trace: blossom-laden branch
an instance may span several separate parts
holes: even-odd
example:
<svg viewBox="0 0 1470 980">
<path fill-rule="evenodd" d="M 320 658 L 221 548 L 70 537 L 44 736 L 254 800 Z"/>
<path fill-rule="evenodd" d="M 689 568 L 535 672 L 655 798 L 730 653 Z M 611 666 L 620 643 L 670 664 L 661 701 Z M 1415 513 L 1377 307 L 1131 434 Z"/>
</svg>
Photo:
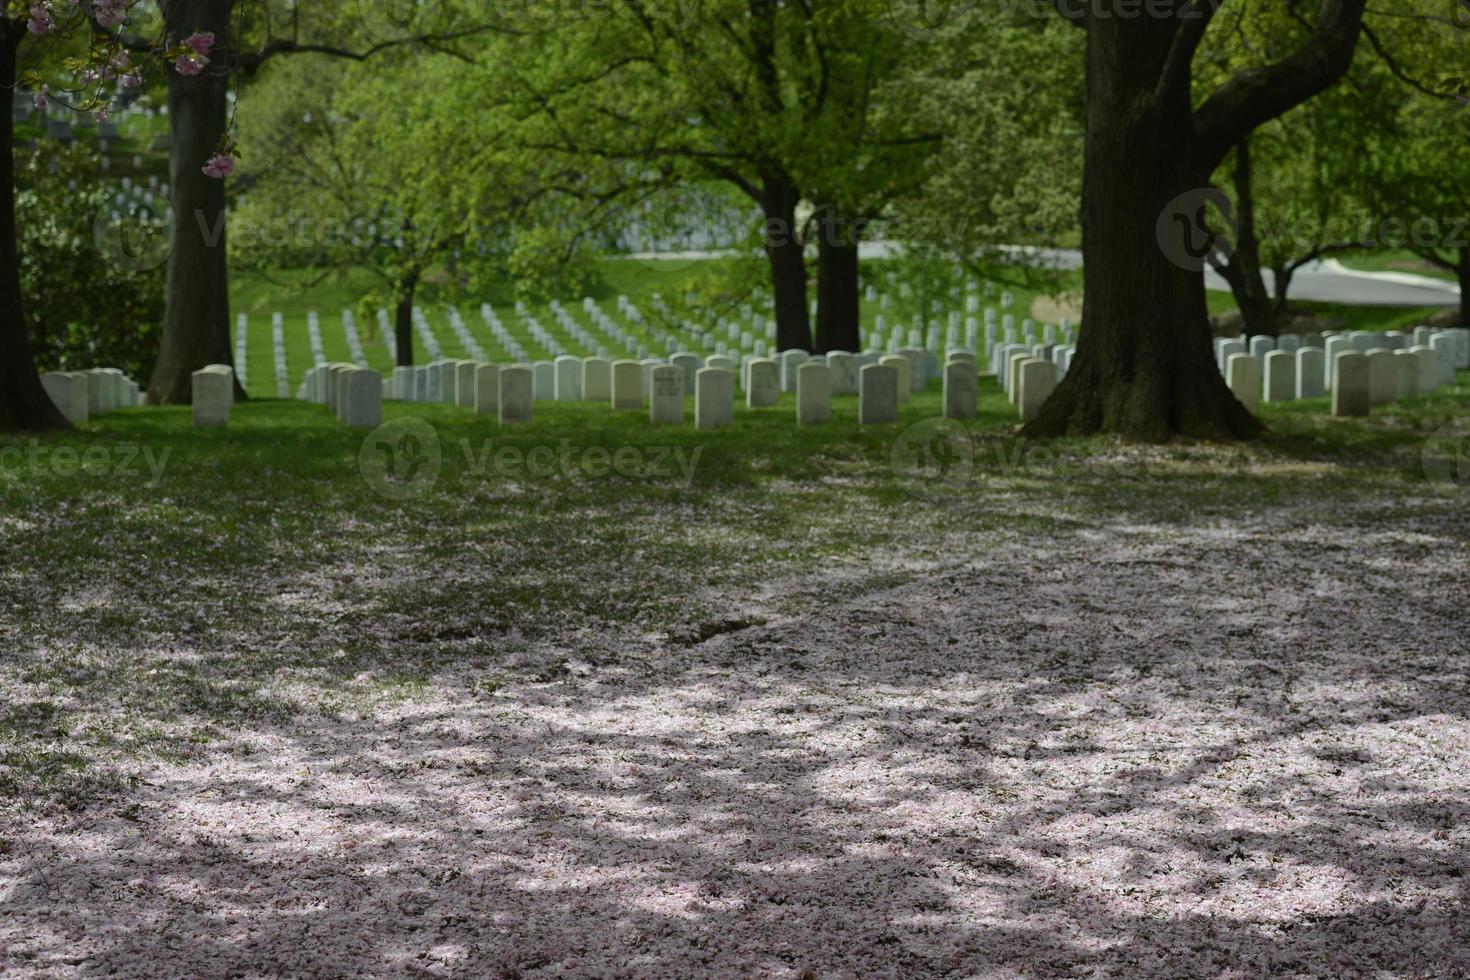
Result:
<svg viewBox="0 0 1470 980">
<path fill-rule="evenodd" d="M 120 33 L 143 0 L 34 0 L 26 10 L 27 31 L 38 38 L 58 40 L 89 33 L 93 41 L 86 57 L 65 59 L 64 66 L 87 92 L 73 102 L 57 97 L 38 72 L 29 72 L 20 80 L 33 90 L 33 102 L 38 110 L 45 110 L 53 99 L 74 109 L 89 110 L 98 122 L 108 119 L 107 105 L 115 95 L 104 86 L 116 83 L 116 94 L 142 87 L 149 66 L 171 64 L 174 71 L 183 78 L 197 76 L 209 66 L 216 38 L 212 32 L 198 31 L 170 45 L 164 39 L 145 47 L 141 62 L 133 61 L 139 45 L 123 43 Z M 220 180 L 230 175 L 235 167 L 236 149 L 228 137 L 202 167 L 204 174 Z"/>
</svg>

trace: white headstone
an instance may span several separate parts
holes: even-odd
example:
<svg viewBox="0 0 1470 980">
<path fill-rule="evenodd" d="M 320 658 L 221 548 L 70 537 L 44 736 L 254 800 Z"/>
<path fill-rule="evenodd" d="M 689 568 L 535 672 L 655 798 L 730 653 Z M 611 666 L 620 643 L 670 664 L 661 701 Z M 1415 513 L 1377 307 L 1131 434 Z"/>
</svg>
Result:
<svg viewBox="0 0 1470 980">
<path fill-rule="evenodd" d="M 477 369 L 481 366 L 473 361 L 461 360 L 456 362 L 455 380 L 456 403 L 459 408 L 474 409 L 477 396 Z"/>
<path fill-rule="evenodd" d="M 1250 354 L 1235 353 L 1231 355 L 1227 363 L 1227 384 L 1235 396 L 1247 410 L 1253 413 L 1258 410 L 1262 393 L 1262 363 L 1260 358 Z"/>
<path fill-rule="evenodd" d="M 607 404 L 611 397 L 611 365 L 608 360 L 600 357 L 589 357 L 582 361 L 582 399 Z"/>
<path fill-rule="evenodd" d="M 407 366 L 396 366 L 393 371 L 392 380 L 393 397 L 398 400 L 409 401 L 414 400 L 415 368 Z"/>
<path fill-rule="evenodd" d="M 1414 346 L 1409 351 L 1417 358 L 1417 374 L 1415 388 L 1420 395 L 1433 394 L 1441 384 L 1443 374 L 1438 354 L 1427 346 Z"/>
<path fill-rule="evenodd" d="M 781 392 L 790 393 L 795 391 L 797 378 L 796 372 L 800 366 L 808 360 L 810 356 L 808 352 L 798 349 L 791 349 L 780 352 L 780 376 Z"/>
<path fill-rule="evenodd" d="M 781 391 L 778 365 L 774 360 L 766 358 L 756 358 L 747 363 L 746 392 L 746 402 L 748 408 L 760 408 L 774 406 L 779 402 Z"/>
<path fill-rule="evenodd" d="M 651 423 L 682 423 L 684 410 L 684 372 L 680 367 L 670 364 L 662 364 L 652 369 L 649 405 L 649 417 Z"/>
<path fill-rule="evenodd" d="M 859 372 L 859 424 L 884 424 L 896 421 L 898 416 L 898 403 L 901 379 L 899 369 L 885 362 L 890 359 L 886 357 L 878 364 L 865 365 Z M 906 366 L 907 360 L 898 357 Z"/>
<path fill-rule="evenodd" d="M 88 405 L 88 379 L 83 373 L 51 373 L 41 374 L 42 384 L 51 400 L 67 421 L 75 425 L 87 421 L 89 416 Z"/>
<path fill-rule="evenodd" d="M 500 368 L 499 383 L 499 421 L 502 425 L 531 423 L 533 416 L 533 369 L 525 365 L 513 365 Z"/>
<path fill-rule="evenodd" d="M 1022 362 L 1020 366 L 1018 403 L 1021 419 L 1027 421 L 1034 419 L 1040 414 L 1042 407 L 1057 387 L 1057 367 L 1049 360 L 1032 358 Z"/>
<path fill-rule="evenodd" d="M 611 366 L 611 405 L 614 410 L 639 410 L 643 404 L 643 370 L 638 361 L 622 359 L 613 362 Z"/>
<path fill-rule="evenodd" d="M 194 427 L 222 427 L 228 425 L 234 395 L 233 388 L 233 372 L 228 365 L 210 365 L 191 373 L 191 392 Z"/>
<path fill-rule="evenodd" d="M 1323 397 L 1325 391 L 1324 374 L 1325 354 L 1321 348 L 1309 346 L 1299 348 L 1296 354 L 1297 362 L 1297 379 L 1296 398 L 1303 399 Z"/>
<path fill-rule="evenodd" d="M 1393 350 L 1385 348 L 1376 348 L 1367 353 L 1369 378 L 1369 400 L 1371 405 L 1376 407 L 1396 400 L 1399 396 L 1399 373 Z"/>
<path fill-rule="evenodd" d="M 798 426 L 829 422 L 832 418 L 831 403 L 832 369 L 827 365 L 810 361 L 797 367 L 797 386 L 796 393 Z"/>
<path fill-rule="evenodd" d="M 698 355 L 688 352 L 679 352 L 672 355 L 669 360 L 669 364 L 680 369 L 684 378 L 684 394 L 694 394 L 697 372 L 704 366 L 703 361 Z"/>
<path fill-rule="evenodd" d="M 474 383 L 474 409 L 477 414 L 499 415 L 500 366 L 492 364 L 482 364 L 476 368 Z"/>
<path fill-rule="evenodd" d="M 555 358 L 555 400 L 560 402 L 581 400 L 582 363 L 579 358 L 568 355 L 562 355 Z"/>
<path fill-rule="evenodd" d="M 1395 349 L 1394 353 L 1398 369 L 1398 379 L 1397 386 L 1399 398 L 1408 398 L 1417 397 L 1420 393 L 1418 385 L 1418 372 L 1419 358 L 1408 349 Z"/>
<path fill-rule="evenodd" d="M 1296 396 L 1297 383 L 1296 368 L 1296 357 L 1294 351 L 1274 350 L 1266 354 L 1264 368 L 1265 373 L 1264 396 L 1266 402 L 1281 402 L 1293 400 Z"/>
<path fill-rule="evenodd" d="M 978 410 L 978 377 L 973 360 L 958 359 L 952 355 L 945 367 L 943 377 L 943 415 L 948 418 L 966 420 L 976 418 Z"/>
<path fill-rule="evenodd" d="M 730 424 L 734 416 L 734 371 L 725 368 L 715 367 L 704 367 L 696 373 L 695 408 L 695 427 L 700 430 L 711 430 Z"/>
<path fill-rule="evenodd" d="M 855 394 L 857 390 L 857 366 L 852 352 L 832 351 L 827 354 L 827 363 L 831 373 L 830 382 L 832 395 L 848 395 Z"/>
<path fill-rule="evenodd" d="M 911 373 L 913 369 L 913 363 L 909 358 L 899 354 L 882 356 L 878 365 L 888 367 L 894 370 L 897 377 L 897 398 L 900 405 L 907 402 L 911 399 L 912 389 Z"/>
<path fill-rule="evenodd" d="M 342 421 L 348 426 L 354 428 L 375 428 L 382 424 L 382 406 L 383 378 L 378 372 L 368 369 L 353 367 L 344 374 L 342 381 L 344 389 Z"/>
<path fill-rule="evenodd" d="M 540 401 L 553 400 L 555 396 L 556 365 L 550 361 L 537 361 L 532 363 L 531 368 L 533 376 L 533 399 Z"/>
<path fill-rule="evenodd" d="M 1367 416 L 1370 408 L 1369 371 L 1367 356 L 1355 348 L 1349 350 L 1339 351 L 1333 361 L 1331 394 L 1332 400 L 1332 415 L 1339 417 Z"/>
<path fill-rule="evenodd" d="M 1324 387 L 1331 389 L 1333 382 L 1332 373 L 1335 368 L 1336 356 L 1341 353 L 1357 350 L 1350 336 L 1343 335 L 1338 335 L 1325 338 L 1325 352 Z"/>
</svg>

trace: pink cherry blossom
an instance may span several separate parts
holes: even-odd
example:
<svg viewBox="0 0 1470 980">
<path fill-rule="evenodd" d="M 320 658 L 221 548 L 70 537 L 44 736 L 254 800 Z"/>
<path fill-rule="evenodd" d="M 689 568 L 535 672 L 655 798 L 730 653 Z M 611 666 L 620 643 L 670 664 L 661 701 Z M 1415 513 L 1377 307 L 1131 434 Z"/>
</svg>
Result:
<svg viewBox="0 0 1470 980">
<path fill-rule="evenodd" d="M 202 169 L 207 176 L 218 179 L 226 178 L 233 172 L 236 162 L 233 156 L 226 154 L 217 154 L 209 159 Z"/>
<path fill-rule="evenodd" d="M 29 14 L 28 29 L 32 34 L 41 35 L 47 34 L 55 28 L 55 22 L 52 15 L 50 3 L 34 4 L 30 9 Z"/>
<path fill-rule="evenodd" d="M 193 54 L 182 55 L 175 59 L 174 66 L 178 74 L 185 76 L 198 76 L 208 60 Z"/>
<path fill-rule="evenodd" d="M 196 32 L 184 40 L 183 44 L 193 50 L 195 54 L 206 61 L 208 53 L 215 43 L 215 35 L 211 32 Z"/>
</svg>

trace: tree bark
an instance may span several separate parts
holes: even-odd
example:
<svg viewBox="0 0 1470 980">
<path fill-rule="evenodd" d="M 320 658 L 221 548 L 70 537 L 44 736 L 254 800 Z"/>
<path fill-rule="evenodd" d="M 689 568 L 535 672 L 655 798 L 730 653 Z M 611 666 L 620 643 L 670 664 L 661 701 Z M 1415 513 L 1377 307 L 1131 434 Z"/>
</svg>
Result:
<svg viewBox="0 0 1470 980">
<path fill-rule="evenodd" d="M 219 147 L 227 122 L 228 71 L 220 64 L 212 64 L 195 77 L 180 76 L 171 65 L 166 68 L 170 127 L 170 188 L 173 208 L 171 250 L 168 262 L 166 313 L 161 347 L 148 393 L 151 404 L 186 404 L 191 401 L 192 373 L 208 364 L 233 364 L 230 343 L 224 181 L 206 176 L 201 169 Z M 172 42 L 200 30 L 215 33 L 216 51 L 224 52 L 230 44 L 230 0 L 168 0 L 163 5 L 166 34 Z M 245 397 L 236 380 L 236 399 Z"/>
<path fill-rule="evenodd" d="M 1459 260 L 1457 268 L 1457 274 L 1460 290 L 1460 326 L 1470 327 L 1470 246 L 1462 246 L 1459 250 Z"/>
<path fill-rule="evenodd" d="M 823 354 L 833 350 L 855 352 L 861 351 L 859 264 L 860 227 L 858 222 L 847 218 L 838 208 L 829 206 L 823 209 L 818 220 L 818 310 L 816 330 L 816 351 Z"/>
<path fill-rule="evenodd" d="M 413 366 L 413 321 L 412 314 L 418 274 L 410 273 L 400 283 L 395 311 L 395 320 L 394 324 L 397 366 Z"/>
<path fill-rule="evenodd" d="M 15 203 L 14 124 L 11 111 L 7 107 L 0 115 L 0 432 L 55 430 L 68 428 L 69 424 L 47 395 L 38 374 L 29 337 L 20 280 Z M 14 92 L 18 48 L 27 33 L 24 19 L 0 18 L 0 92 Z"/>
<path fill-rule="evenodd" d="M 1098 0 L 1076 19 L 1087 29 L 1086 128 L 1082 209 L 1085 311 L 1077 353 L 1066 378 L 1024 432 L 1034 437 L 1109 432 L 1140 440 L 1162 441 L 1177 435 L 1245 439 L 1263 428 L 1230 392 L 1214 363 L 1203 278 L 1204 253 L 1195 250 L 1214 168 L 1257 127 L 1326 89 L 1346 72 L 1358 39 L 1365 0 L 1322 0 L 1313 33 L 1302 46 L 1276 63 L 1237 73 L 1194 109 L 1192 63 L 1216 6 L 1204 1 L 1163 0 L 1164 12 L 1141 15 L 1134 0 Z"/>
<path fill-rule="evenodd" d="M 768 175 L 762 182 L 760 200 L 765 221 L 764 246 L 770 265 L 774 295 L 778 350 L 798 349 L 808 351 L 812 348 L 810 320 L 807 304 L 807 274 L 802 242 L 797 232 L 795 211 L 801 195 L 793 183 L 786 178 Z"/>
<path fill-rule="evenodd" d="M 1218 266 L 1219 272 L 1230 286 L 1243 318 L 1244 332 L 1248 335 L 1279 336 L 1280 324 L 1276 314 L 1278 308 L 1265 284 L 1260 257 L 1259 241 L 1256 232 L 1250 142 L 1246 139 L 1235 148 L 1235 160 L 1232 174 L 1237 222 L 1235 247 L 1229 261 Z"/>
</svg>

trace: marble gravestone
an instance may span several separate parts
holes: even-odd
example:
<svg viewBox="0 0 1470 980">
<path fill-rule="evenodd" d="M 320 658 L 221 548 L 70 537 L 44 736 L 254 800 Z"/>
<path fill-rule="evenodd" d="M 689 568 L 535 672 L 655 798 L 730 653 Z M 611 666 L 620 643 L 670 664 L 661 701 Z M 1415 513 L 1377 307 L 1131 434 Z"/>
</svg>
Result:
<svg viewBox="0 0 1470 980">
<path fill-rule="evenodd" d="M 827 365 L 810 361 L 797 367 L 796 399 L 797 403 L 797 425 L 821 424 L 832 420 L 831 399 L 832 369 Z"/>
<path fill-rule="evenodd" d="M 683 422 L 685 377 L 682 367 L 671 364 L 662 364 L 652 369 L 649 402 L 649 419 L 652 424 L 678 424 Z"/>
</svg>

